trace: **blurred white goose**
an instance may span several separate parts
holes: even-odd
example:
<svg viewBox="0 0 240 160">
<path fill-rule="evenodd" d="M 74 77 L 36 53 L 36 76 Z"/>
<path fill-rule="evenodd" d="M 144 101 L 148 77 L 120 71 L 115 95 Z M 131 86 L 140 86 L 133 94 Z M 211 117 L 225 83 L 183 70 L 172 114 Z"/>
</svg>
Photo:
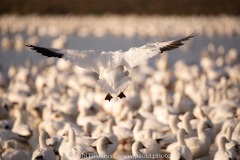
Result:
<svg viewBox="0 0 240 160">
<path fill-rule="evenodd" d="M 236 159 L 236 160 L 238 159 L 238 155 L 236 154 L 232 154 L 232 152 L 231 151 L 227 151 L 226 148 L 226 146 L 225 146 L 228 141 L 225 137 L 221 137 L 220 139 L 219 137 L 218 146 L 218 150 L 215 155 L 214 158 L 214 160 L 223 160 Z"/>
<path fill-rule="evenodd" d="M 42 159 L 47 160 L 56 160 L 55 154 L 54 153 L 52 149 L 48 146 L 47 147 L 46 140 L 47 138 L 51 138 L 50 137 L 46 131 L 42 130 L 40 131 L 39 140 L 39 148 L 34 151 L 32 156 L 32 160 Z"/>
<path fill-rule="evenodd" d="M 15 112 L 16 119 L 13 126 L 12 131 L 13 132 L 19 135 L 20 136 L 28 138 L 30 137 L 32 133 L 30 132 L 32 132 L 29 127 L 28 125 L 23 123 L 23 117 L 22 112 L 18 109 L 16 109 Z"/>
<path fill-rule="evenodd" d="M 19 159 L 29 160 L 29 158 L 25 152 L 17 147 L 17 141 L 13 140 L 9 140 L 5 142 L 4 145 L 4 150 L 2 154 L 2 158 L 5 160 L 21 160 Z"/>
<path fill-rule="evenodd" d="M 172 134 L 169 134 L 160 138 L 161 140 L 161 145 L 164 145 L 165 146 L 172 143 L 177 141 L 177 139 L 178 125 L 179 119 L 177 115 L 172 115 L 170 116 L 169 117 L 169 124 L 171 131 Z"/>
<path fill-rule="evenodd" d="M 236 126 L 232 134 L 232 140 L 234 140 L 238 142 L 240 142 L 240 121 Z"/>
<path fill-rule="evenodd" d="M 117 150 L 119 143 L 118 139 L 116 135 L 115 133 L 114 135 L 113 129 L 113 125 L 115 125 L 116 124 L 114 118 L 111 117 L 108 121 L 105 129 L 103 135 L 107 137 L 112 143 L 113 144 L 109 144 L 110 148 L 109 146 L 110 149 L 108 150 L 112 153 L 113 153 Z"/>
<path fill-rule="evenodd" d="M 113 142 L 111 142 L 111 141 L 108 137 L 104 136 L 100 137 L 97 141 L 97 147 L 96 145 L 98 154 L 101 158 L 108 159 L 112 159 L 112 157 L 111 157 L 113 154 L 114 153 L 112 149 L 111 149 Z"/>
<path fill-rule="evenodd" d="M 225 126 L 227 125 L 223 126 L 221 130 L 217 135 L 215 139 L 216 143 L 217 142 L 221 141 L 219 139 L 223 137 L 223 136 L 226 137 L 227 140 L 230 141 L 232 136 L 233 131 L 233 127 L 231 126 Z"/>
<path fill-rule="evenodd" d="M 4 98 L 0 98 L 0 120 L 7 118 L 8 118 L 8 114 L 9 110 L 13 107 L 13 104 L 11 102 Z"/>
<path fill-rule="evenodd" d="M 125 150 L 131 150 L 130 146 L 126 145 L 128 141 L 129 142 L 132 142 L 133 140 L 133 136 L 132 129 L 135 124 L 132 119 L 132 121 L 122 121 L 118 123 L 118 125 L 113 126 L 113 131 L 117 137 L 119 142 L 119 148 Z"/>
<path fill-rule="evenodd" d="M 193 156 L 193 158 L 197 158 L 207 156 L 210 150 L 211 142 L 211 140 L 208 134 L 207 133 L 206 129 L 209 127 L 212 127 L 205 121 L 201 121 L 198 126 L 197 131 L 198 133 L 198 137 L 194 137 L 186 139 L 186 143 L 189 148 L 190 149 Z"/>
<path fill-rule="evenodd" d="M 171 130 L 172 133 L 175 134 L 177 133 L 179 128 L 178 129 L 178 124 L 179 120 L 178 116 L 174 115 L 170 116 L 169 117 L 169 126 Z"/>
<path fill-rule="evenodd" d="M 192 127 L 192 123 L 189 122 L 192 120 L 192 119 L 195 121 L 193 122 L 198 122 L 194 124 L 200 125 L 198 124 L 201 123 L 196 121 L 201 121 L 201 120 L 194 119 L 192 118 L 194 118 L 193 114 L 189 112 L 186 112 L 183 117 L 183 127 L 187 132 L 188 133 L 186 137 L 188 138 L 197 136 L 198 134 L 198 133 L 197 129 L 193 129 Z M 212 122 L 211 121 L 208 117 L 207 115 L 206 117 L 202 118 L 202 122 L 203 121 L 206 121 L 209 125 L 209 126 L 206 130 L 207 135 L 210 137 L 211 141 L 211 143 L 213 143 L 215 138 L 215 133 Z"/>
<path fill-rule="evenodd" d="M 190 113 L 192 112 L 187 112 L 183 115 L 182 119 L 183 125 L 182 123 L 183 127 L 190 137 L 191 136 L 195 136 L 198 134 L 194 134 L 194 131 L 191 125 L 190 121 L 194 118 L 192 114 Z"/>
<path fill-rule="evenodd" d="M 142 149 L 146 149 L 146 148 L 141 141 L 135 141 L 132 146 L 132 155 L 136 157 L 139 157 L 144 154 L 142 150 Z"/>
<path fill-rule="evenodd" d="M 142 141 L 143 145 L 146 147 L 146 151 L 145 149 L 144 153 L 149 154 L 156 155 L 158 155 L 156 154 L 161 155 L 161 148 L 158 140 L 152 139 L 146 139 Z"/>
<path fill-rule="evenodd" d="M 62 159 L 63 160 L 70 160 L 77 159 L 84 154 L 86 154 L 91 153 L 91 154 L 96 152 L 93 148 L 82 144 L 77 143 L 76 139 L 76 135 L 74 130 L 73 129 L 71 125 L 69 125 L 68 128 L 67 136 L 67 140 L 62 141 L 62 142 L 59 148 L 59 154 L 61 155 Z"/>
<path fill-rule="evenodd" d="M 182 42 L 188 40 L 196 35 L 196 31 L 188 36 L 181 39 L 159 43 L 159 42 L 155 43 L 147 44 L 138 48 L 131 48 L 125 52 L 120 50 L 118 51 L 103 52 L 99 54 L 92 50 L 87 50 L 81 51 L 69 49 L 65 50 L 40 47 L 29 44 L 26 44 L 26 46 L 45 56 L 52 57 L 62 58 L 71 62 L 79 66 L 79 67 L 93 71 L 99 74 L 99 79 L 97 83 L 104 90 L 108 93 L 105 99 L 110 101 L 112 98 L 111 94 L 118 94 L 118 97 L 121 98 L 126 97 L 123 92 L 131 83 L 131 77 L 128 76 L 129 74 L 128 70 L 138 65 L 143 61 L 148 59 L 160 53 L 177 48 L 183 44 Z"/>
<path fill-rule="evenodd" d="M 186 131 L 184 129 L 180 128 L 178 131 L 177 136 L 178 144 L 179 146 L 173 149 L 171 152 L 170 156 L 170 160 L 181 160 L 179 159 L 192 160 L 193 158 L 190 150 L 186 145 L 186 143 L 184 139 L 184 134 L 186 134 Z"/>
<path fill-rule="evenodd" d="M 56 112 L 58 111 L 54 112 L 50 115 L 50 119 L 42 121 L 39 125 L 38 128 L 40 130 L 44 130 L 48 132 L 48 134 L 52 136 L 57 134 L 57 133 L 60 129 L 64 127 L 65 122 L 61 121 L 58 121 L 58 119 L 60 119 L 62 115 L 61 116 L 61 112 Z"/>
<path fill-rule="evenodd" d="M 5 52 L 7 50 L 11 47 L 11 40 L 6 36 L 7 37 L 3 37 L 1 41 L 1 46 Z"/>
<path fill-rule="evenodd" d="M 6 141 L 7 140 L 14 139 L 20 141 L 26 141 L 26 139 L 22 137 L 16 133 L 15 133 L 8 129 L 0 129 L 0 142 Z"/>
<path fill-rule="evenodd" d="M 193 158 L 198 158 L 202 157 L 207 156 L 210 150 L 211 142 L 211 140 L 209 136 L 206 131 L 206 130 L 209 126 L 209 125 L 206 120 L 200 122 L 197 129 L 198 135 L 198 137 L 193 137 L 185 139 L 185 141 L 187 145 L 191 151 Z M 177 145 L 176 143 L 172 143 L 174 144 L 170 144 L 167 148 L 167 150 L 171 152 Z"/>
</svg>

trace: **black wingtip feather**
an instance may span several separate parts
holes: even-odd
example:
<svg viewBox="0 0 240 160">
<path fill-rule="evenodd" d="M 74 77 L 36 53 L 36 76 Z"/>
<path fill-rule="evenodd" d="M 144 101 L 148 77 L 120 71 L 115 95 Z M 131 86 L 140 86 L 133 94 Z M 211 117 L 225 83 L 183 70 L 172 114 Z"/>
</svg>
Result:
<svg viewBox="0 0 240 160">
<path fill-rule="evenodd" d="M 179 47 L 180 46 L 185 45 L 181 42 L 184 41 L 186 41 L 190 39 L 191 38 L 196 37 L 194 36 L 199 35 L 199 29 L 194 30 L 189 36 L 188 36 L 184 38 L 174 41 L 168 45 L 161 48 L 160 49 L 159 47 L 160 53 L 164 53 L 163 52 L 168 50 L 172 50 Z"/>
<path fill-rule="evenodd" d="M 53 57 L 62 58 L 63 56 L 63 54 L 58 52 L 56 52 L 57 50 L 55 52 L 55 50 L 42 47 L 35 46 L 30 44 L 24 44 L 31 49 L 37 51 L 35 52 L 40 53 L 45 56 L 49 57 Z"/>
</svg>

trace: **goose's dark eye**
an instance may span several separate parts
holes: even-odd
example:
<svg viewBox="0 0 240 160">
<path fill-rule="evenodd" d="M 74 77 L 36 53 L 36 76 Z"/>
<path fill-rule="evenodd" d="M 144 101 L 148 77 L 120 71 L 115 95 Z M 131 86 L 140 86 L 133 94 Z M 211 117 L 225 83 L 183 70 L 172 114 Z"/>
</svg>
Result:
<svg viewBox="0 0 240 160">
<path fill-rule="evenodd" d="M 93 107 L 92 105 L 89 109 L 92 111 L 95 111 L 94 105 Z"/>
<path fill-rule="evenodd" d="M 210 100 L 207 99 L 205 100 L 204 101 L 204 105 L 208 105 L 208 101 Z"/>
<path fill-rule="evenodd" d="M 3 107 L 8 111 L 8 108 L 6 104 L 5 103 Z"/>
<path fill-rule="evenodd" d="M 10 126 L 9 125 L 5 125 L 5 129 L 10 129 Z"/>
<path fill-rule="evenodd" d="M 56 114 L 55 117 L 58 118 L 60 117 L 60 114 Z"/>
</svg>

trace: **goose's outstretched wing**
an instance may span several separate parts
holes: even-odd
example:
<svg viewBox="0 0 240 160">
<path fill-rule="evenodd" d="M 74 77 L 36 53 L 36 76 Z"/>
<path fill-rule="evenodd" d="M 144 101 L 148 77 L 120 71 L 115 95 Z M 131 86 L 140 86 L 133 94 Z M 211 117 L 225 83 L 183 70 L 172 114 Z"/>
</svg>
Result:
<svg viewBox="0 0 240 160">
<path fill-rule="evenodd" d="M 91 50 L 87 50 L 81 51 L 69 49 L 63 50 L 65 49 L 57 49 L 47 48 L 36 46 L 30 44 L 26 44 L 26 46 L 45 56 L 50 57 L 55 57 L 64 59 L 71 62 L 72 63 L 79 66 L 79 67 L 93 71 L 97 73 L 99 73 L 99 70 L 100 66 L 104 64 L 101 60 L 100 54 L 95 53 L 95 51 Z"/>
<path fill-rule="evenodd" d="M 186 41 L 190 39 L 196 35 L 197 33 L 195 30 L 193 33 L 181 39 L 171 41 L 163 42 L 159 42 L 155 43 L 147 44 L 138 48 L 131 48 L 127 51 L 123 53 L 119 54 L 115 54 L 113 58 L 115 66 L 123 65 L 128 68 L 132 68 L 138 65 L 143 61 L 148 59 L 156 55 L 165 51 L 172 50 L 179 47 L 179 46 L 183 45 L 183 41 Z"/>
</svg>

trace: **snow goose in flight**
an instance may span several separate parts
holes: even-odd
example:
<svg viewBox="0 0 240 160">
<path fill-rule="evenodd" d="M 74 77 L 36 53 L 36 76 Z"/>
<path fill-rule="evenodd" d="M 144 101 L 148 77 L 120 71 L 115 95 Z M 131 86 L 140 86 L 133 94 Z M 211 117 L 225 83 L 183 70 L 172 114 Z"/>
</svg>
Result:
<svg viewBox="0 0 240 160">
<path fill-rule="evenodd" d="M 123 92 L 131 83 L 131 78 L 128 71 L 129 70 L 138 65 L 143 61 L 148 59 L 156 55 L 165 51 L 172 50 L 179 47 L 179 46 L 183 45 L 183 41 L 186 41 L 193 37 L 198 33 L 195 30 L 193 33 L 183 38 L 176 40 L 164 42 L 149 43 L 140 47 L 134 47 L 125 52 L 120 50 L 116 51 L 103 52 L 99 54 L 92 50 L 83 50 L 83 51 L 68 49 L 58 49 L 46 48 L 33 45 L 27 43 L 26 46 L 45 56 L 49 57 L 53 57 L 62 58 L 71 62 L 79 67 L 93 71 L 99 74 L 99 78 L 98 82 L 97 82 L 101 89 L 105 90 L 108 93 L 105 99 L 110 101 L 112 98 L 111 94 L 118 94 L 118 97 L 121 98 L 126 97 Z"/>
</svg>

